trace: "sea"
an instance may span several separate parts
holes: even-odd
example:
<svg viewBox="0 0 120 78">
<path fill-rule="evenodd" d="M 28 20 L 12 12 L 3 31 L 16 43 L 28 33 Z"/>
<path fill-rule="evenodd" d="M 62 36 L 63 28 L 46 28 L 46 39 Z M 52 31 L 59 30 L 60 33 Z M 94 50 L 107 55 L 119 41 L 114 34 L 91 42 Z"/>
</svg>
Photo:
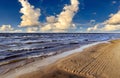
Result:
<svg viewBox="0 0 120 78">
<path fill-rule="evenodd" d="M 70 50 L 75 49 L 84 45 L 85 45 L 96 42 L 106 41 L 115 39 L 119 39 L 120 37 L 120 33 L 0 33 L 0 74 L 4 74 L 14 69 L 22 66 L 35 61 L 35 60 L 39 58 L 39 59 L 43 59 L 48 57 L 51 56 L 64 52 Z"/>
</svg>

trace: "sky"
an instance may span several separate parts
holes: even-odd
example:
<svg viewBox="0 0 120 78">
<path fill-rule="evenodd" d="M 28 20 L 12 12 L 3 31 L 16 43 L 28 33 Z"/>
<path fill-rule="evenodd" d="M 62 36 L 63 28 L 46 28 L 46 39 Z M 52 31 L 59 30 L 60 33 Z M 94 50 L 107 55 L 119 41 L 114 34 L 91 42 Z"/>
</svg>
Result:
<svg viewBox="0 0 120 78">
<path fill-rule="evenodd" d="M 94 33 L 113 32 L 117 33 L 120 32 L 120 0 L 11 0 L 0 0 L 0 32 L 6 32 L 19 33 L 23 32 L 32 33 L 36 32 L 40 33 L 53 32 L 57 33 L 61 32 L 70 33 Z"/>
</svg>

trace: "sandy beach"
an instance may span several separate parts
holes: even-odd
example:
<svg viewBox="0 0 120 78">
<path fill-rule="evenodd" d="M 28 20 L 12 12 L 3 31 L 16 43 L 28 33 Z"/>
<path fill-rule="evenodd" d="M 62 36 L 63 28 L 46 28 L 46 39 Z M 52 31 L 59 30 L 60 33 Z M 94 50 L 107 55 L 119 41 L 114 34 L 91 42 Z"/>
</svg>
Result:
<svg viewBox="0 0 120 78">
<path fill-rule="evenodd" d="M 84 46 L 80 48 L 66 52 L 60 54 L 55 56 L 49 57 L 45 59 L 38 61 L 32 63 L 22 67 L 14 70 L 4 75 L 0 76 L 0 78 L 119 78 L 120 76 L 120 62 L 119 64 L 120 55 L 119 50 L 120 52 L 120 40 L 111 40 L 113 41 L 105 42 L 99 42 Z"/>
</svg>

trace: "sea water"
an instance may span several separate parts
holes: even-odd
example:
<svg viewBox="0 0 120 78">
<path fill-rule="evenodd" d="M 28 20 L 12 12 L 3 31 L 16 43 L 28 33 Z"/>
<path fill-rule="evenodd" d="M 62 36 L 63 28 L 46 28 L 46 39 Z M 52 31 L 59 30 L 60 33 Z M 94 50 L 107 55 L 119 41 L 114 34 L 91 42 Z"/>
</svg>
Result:
<svg viewBox="0 0 120 78">
<path fill-rule="evenodd" d="M 59 53 L 61 53 L 65 51 L 73 49 L 78 47 L 81 46 L 95 42 L 105 41 L 113 39 L 117 39 L 120 38 L 120 34 L 118 33 L 28 33 L 0 33 L 0 71 L 1 69 L 0 73 L 6 72 L 11 69 L 20 66 L 22 64 L 27 63 L 24 60 L 32 58 L 46 56 L 46 57 L 52 55 Z"/>
</svg>

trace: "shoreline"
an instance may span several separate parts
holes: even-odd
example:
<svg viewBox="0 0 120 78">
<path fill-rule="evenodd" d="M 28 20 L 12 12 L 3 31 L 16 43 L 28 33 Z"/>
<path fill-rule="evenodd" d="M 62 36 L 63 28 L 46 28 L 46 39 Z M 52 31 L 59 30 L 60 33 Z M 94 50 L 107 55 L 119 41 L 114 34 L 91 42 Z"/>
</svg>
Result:
<svg viewBox="0 0 120 78">
<path fill-rule="evenodd" d="M 72 50 L 61 53 L 56 55 L 45 58 L 41 60 L 36 61 L 31 63 L 19 68 L 15 68 L 17 69 L 11 71 L 6 74 L 1 76 L 3 78 L 16 78 L 18 76 L 29 73 L 39 70 L 41 67 L 44 67 L 54 63 L 59 60 L 72 54 L 78 53 L 83 51 L 83 50 L 92 46 L 94 46 L 98 44 L 107 43 L 109 43 L 107 41 L 103 41 L 101 42 L 97 42 L 89 44 L 82 46 L 79 48 Z"/>
</svg>

